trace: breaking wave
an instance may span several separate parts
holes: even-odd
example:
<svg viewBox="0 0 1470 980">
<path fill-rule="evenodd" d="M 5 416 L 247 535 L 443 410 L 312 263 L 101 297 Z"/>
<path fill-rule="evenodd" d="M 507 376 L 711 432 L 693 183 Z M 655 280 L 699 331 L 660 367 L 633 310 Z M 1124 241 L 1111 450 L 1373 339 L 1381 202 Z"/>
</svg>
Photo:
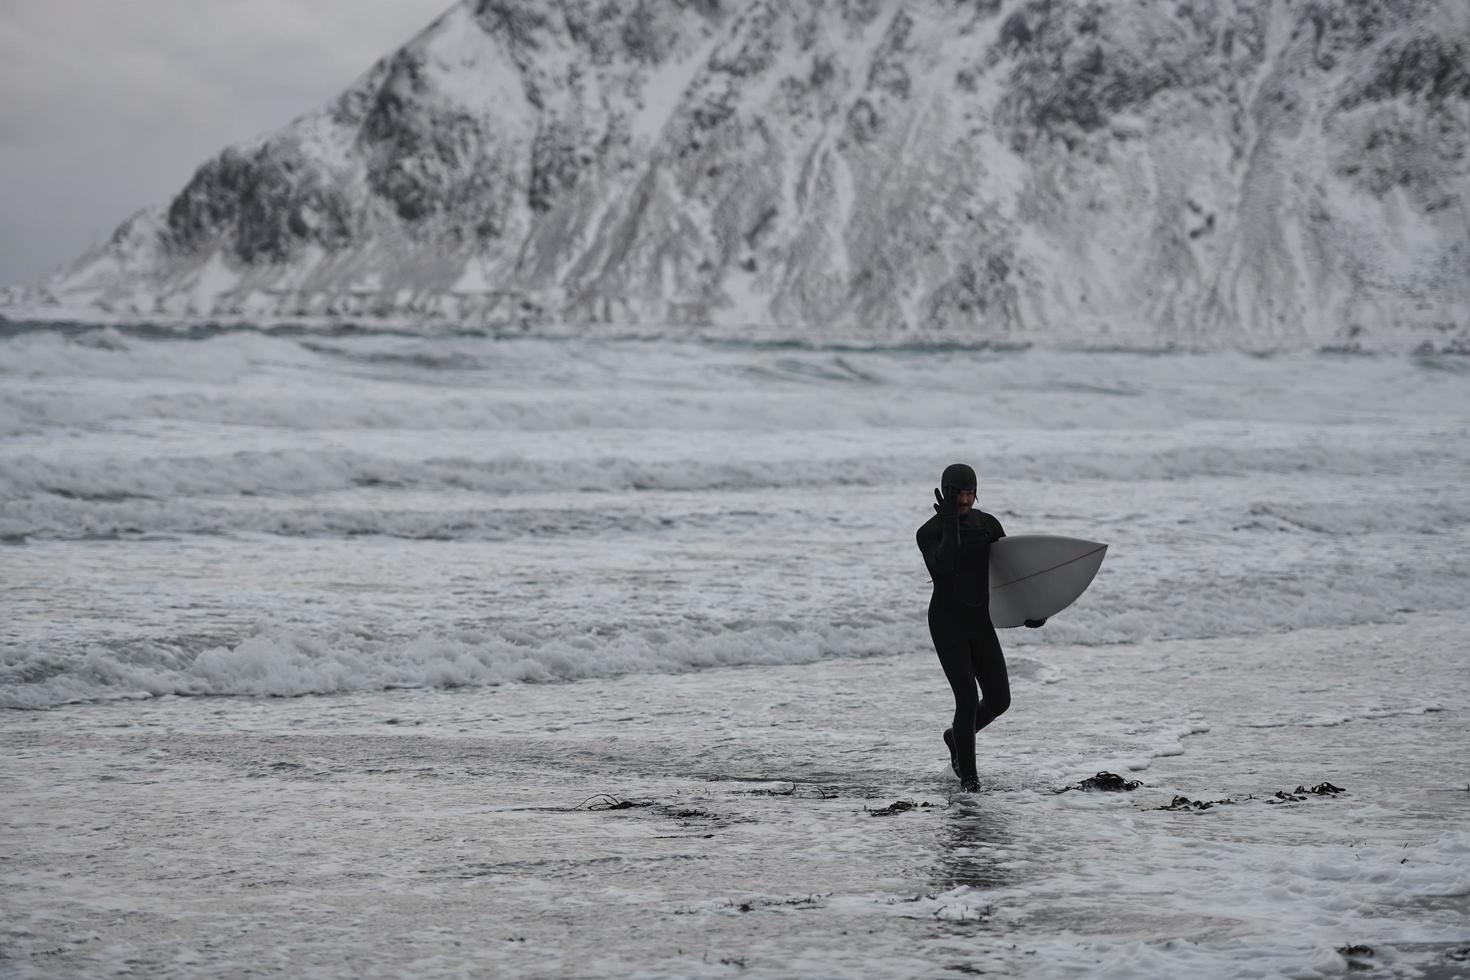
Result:
<svg viewBox="0 0 1470 980">
<path fill-rule="evenodd" d="M 518 683 L 551 683 L 634 674 L 680 673 L 717 667 L 806 664 L 829 658 L 885 656 L 913 647 L 916 636 L 908 624 L 850 627 L 768 623 L 621 629 L 548 631 L 529 627 L 462 631 L 406 638 L 379 639 L 344 630 L 323 636 L 285 630 L 261 633 L 233 643 L 197 639 L 96 644 L 75 651 L 56 652 L 36 647 L 8 652 L 0 662 L 0 708 L 40 709 L 67 703 L 167 696 L 296 696 L 418 687 L 449 688 Z M 1023 657 L 1012 657 L 1012 678 L 1045 679 L 1056 671 Z"/>
<path fill-rule="evenodd" d="M 1229 637 L 1378 621 L 1463 606 L 1470 442 L 1464 435 L 1465 372 L 1429 358 L 1181 356 L 947 349 L 836 350 L 787 345 L 570 342 L 315 332 L 210 331 L 169 339 L 116 330 L 0 332 L 0 537 L 17 579 L 10 645 L 0 653 L 0 707 L 42 707 L 73 701 L 166 695 L 298 695 L 387 688 L 539 682 L 913 652 L 931 658 L 922 619 L 928 584 L 911 535 L 928 511 L 932 475 L 955 458 L 973 459 L 1009 530 L 1050 531 L 1110 542 L 1109 562 L 1083 601 L 1049 623 L 1041 639 L 1019 630 L 1004 639 L 1012 655 L 1034 643 L 1104 648 L 1167 638 Z M 693 609 L 727 621 L 683 619 Z"/>
</svg>

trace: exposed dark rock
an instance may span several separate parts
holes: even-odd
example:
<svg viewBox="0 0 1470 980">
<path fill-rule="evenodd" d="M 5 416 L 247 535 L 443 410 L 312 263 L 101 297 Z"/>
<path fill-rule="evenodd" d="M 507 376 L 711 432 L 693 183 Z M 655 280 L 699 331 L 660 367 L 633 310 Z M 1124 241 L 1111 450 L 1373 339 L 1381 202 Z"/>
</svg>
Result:
<svg viewBox="0 0 1470 980">
<path fill-rule="evenodd" d="M 480 147 L 476 121 L 466 114 L 433 108 L 426 98 L 429 93 L 420 59 L 405 50 L 394 60 L 360 129 L 359 137 L 368 163 L 368 184 L 375 193 L 389 201 L 399 216 L 408 222 L 417 221 L 439 209 L 454 186 L 469 176 L 466 172 Z"/>
<path fill-rule="evenodd" d="M 1211 213 L 1205 216 L 1203 224 L 1190 229 L 1187 234 L 1191 240 L 1195 240 L 1213 231 L 1215 224 L 1215 214 Z"/>
<path fill-rule="evenodd" d="M 886 7 L 882 0 L 840 0 L 840 7 L 844 20 L 857 26 L 865 26 L 873 21 Z"/>
<path fill-rule="evenodd" d="M 754 247 L 763 234 L 770 228 L 772 223 L 779 214 L 779 207 L 773 204 L 764 209 L 751 227 L 746 232 L 744 237 L 747 247 Z"/>
<path fill-rule="evenodd" d="M 781 91 L 786 95 L 786 110 L 794 116 L 818 112 L 826 86 L 837 75 L 832 63 L 832 57 L 827 54 L 817 54 L 811 58 L 811 67 L 804 77 L 793 75 L 781 80 Z"/>
<path fill-rule="evenodd" d="M 538 211 L 548 211 L 563 192 L 576 186 L 583 168 L 592 162 L 589 154 L 584 156 L 577 147 L 571 133 L 562 127 L 553 124 L 543 129 L 537 136 L 532 148 L 531 165 L 528 193 L 528 201 L 532 209 Z"/>
<path fill-rule="evenodd" d="M 960 264 L 954 276 L 933 292 L 927 320 L 936 326 L 966 327 L 976 319 L 999 316 L 1009 323 L 1015 319 L 1014 309 L 1017 301 L 1017 290 L 1009 280 L 1010 265 L 1002 255 L 992 255 L 977 264 L 966 262 Z"/>
<path fill-rule="evenodd" d="M 623 49 L 632 60 L 652 64 L 662 61 L 666 54 L 667 36 L 658 30 L 658 23 L 645 0 L 638 0 L 633 9 L 623 21 L 620 32 Z"/>
<path fill-rule="evenodd" d="M 1426 211 L 1438 210 L 1452 203 L 1455 195 L 1444 183 L 1446 176 L 1456 171 L 1463 173 L 1470 153 L 1470 133 L 1448 119 L 1435 126 L 1427 126 L 1403 118 L 1387 108 L 1369 110 L 1368 124 L 1348 131 L 1345 151 L 1340 154 L 1336 171 L 1379 199 L 1396 187 L 1403 187 L 1420 200 Z"/>
<path fill-rule="evenodd" d="M 906 64 L 907 43 L 914 23 L 901 9 L 894 17 L 871 62 L 868 78 L 868 89 L 880 92 L 899 100 L 907 99 L 910 91 L 911 79 Z"/>
<path fill-rule="evenodd" d="M 549 15 L 543 12 L 543 5 L 529 0 L 479 0 L 475 10 L 475 17 L 488 32 L 497 33 L 507 38 L 514 44 L 534 51 L 540 47 L 538 33 L 548 29 L 550 25 Z"/>
<path fill-rule="evenodd" d="M 746 79 L 765 70 L 773 63 L 777 46 L 774 34 L 779 8 L 775 0 L 759 0 L 739 21 L 730 40 L 720 45 L 709 59 L 708 66 L 711 71 Z"/>
<path fill-rule="evenodd" d="M 206 250 L 222 243 L 246 262 L 278 262 L 287 259 L 300 244 L 311 242 L 330 249 L 345 245 L 352 238 L 352 208 L 345 196 L 325 183 L 311 161 L 303 159 L 286 143 L 268 144 L 249 154 L 232 148 L 199 169 L 184 190 L 172 202 L 167 213 L 168 244 L 175 250 Z"/>
<path fill-rule="evenodd" d="M 708 18 L 714 18 L 722 13 L 722 0 L 674 0 L 677 7 L 693 10 Z"/>
<path fill-rule="evenodd" d="M 1024 13 L 1018 10 L 1009 16 L 1001 27 L 1000 40 L 1003 49 L 1010 49 L 1024 46 L 1030 43 L 1033 36 Z"/>
<path fill-rule="evenodd" d="M 690 119 L 697 130 L 712 130 L 732 117 L 735 112 L 735 100 L 733 94 L 726 92 L 713 93 L 691 108 Z"/>
<path fill-rule="evenodd" d="M 1332 48 L 1347 52 L 1369 47 L 1394 31 L 1419 20 L 1432 5 L 1421 0 L 1313 0 L 1305 9 L 1303 22 L 1311 26 L 1314 42 L 1319 49 Z"/>
<path fill-rule="evenodd" d="M 866 143 L 874 138 L 881 126 L 881 119 L 873 105 L 866 98 L 858 98 L 847 113 L 847 130 L 858 143 Z"/>
<path fill-rule="evenodd" d="M 1470 100 L 1470 44 L 1436 35 L 1421 35 L 1385 47 L 1378 57 L 1373 74 L 1366 84 L 1343 100 L 1344 107 L 1350 107 L 1362 101 L 1381 101 L 1400 97 L 1423 98 L 1431 104 L 1452 100 Z"/>
<path fill-rule="evenodd" d="M 1008 93 L 1002 100 L 999 113 L 1011 124 L 1013 146 L 1022 151 L 1038 138 L 1059 137 L 1068 143 L 1105 125 L 1113 113 L 1138 108 L 1165 89 L 1193 84 L 1214 68 L 1208 56 L 1215 42 L 1211 21 L 1200 24 L 1160 10 L 1143 23 L 1144 43 L 1117 43 L 1112 32 L 1133 30 L 1113 22 L 1139 15 L 1095 2 L 1076 3 L 1032 0 L 1006 23 L 1022 18 L 1009 36 L 1004 29 L 991 60 L 1014 59 Z M 1026 25 L 1025 43 L 1016 43 L 1020 23 Z"/>
<path fill-rule="evenodd" d="M 606 3 L 580 3 L 567 5 L 564 9 L 564 19 L 569 38 L 580 47 L 588 51 L 593 65 L 605 66 L 613 62 L 618 52 L 617 45 L 611 43 L 614 38 L 627 42 L 618 26 L 618 11 L 614 5 Z"/>
</svg>

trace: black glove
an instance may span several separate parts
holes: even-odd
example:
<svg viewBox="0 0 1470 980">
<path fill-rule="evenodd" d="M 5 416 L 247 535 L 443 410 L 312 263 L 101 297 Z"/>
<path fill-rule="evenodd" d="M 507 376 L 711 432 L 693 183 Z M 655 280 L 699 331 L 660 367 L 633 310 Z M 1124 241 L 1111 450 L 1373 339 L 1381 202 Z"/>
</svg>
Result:
<svg viewBox="0 0 1470 980">
<path fill-rule="evenodd" d="M 941 492 L 940 488 L 935 488 L 934 493 L 936 500 L 934 509 L 942 518 L 957 517 L 959 508 L 958 494 L 951 492 L 947 495 Z M 951 489 L 946 486 L 946 490 Z"/>
<path fill-rule="evenodd" d="M 1044 625 L 1047 619 L 1042 619 L 1028 619 L 1024 621 L 1024 626 L 1030 628 L 1038 628 Z"/>
</svg>

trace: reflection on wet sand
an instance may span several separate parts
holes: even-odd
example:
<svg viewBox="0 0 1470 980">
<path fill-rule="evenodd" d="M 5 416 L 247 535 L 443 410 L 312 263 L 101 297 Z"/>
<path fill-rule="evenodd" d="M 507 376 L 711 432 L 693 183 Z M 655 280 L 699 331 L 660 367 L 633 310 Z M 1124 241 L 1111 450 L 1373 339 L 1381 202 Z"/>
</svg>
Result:
<svg viewBox="0 0 1470 980">
<path fill-rule="evenodd" d="M 937 838 L 937 850 L 933 881 L 936 888 L 944 890 L 965 886 L 981 889 L 994 889 L 1013 883 L 1017 877 L 1009 849 L 1014 841 L 1006 815 L 998 808 L 988 808 L 964 802 L 955 802 L 946 813 Z"/>
</svg>

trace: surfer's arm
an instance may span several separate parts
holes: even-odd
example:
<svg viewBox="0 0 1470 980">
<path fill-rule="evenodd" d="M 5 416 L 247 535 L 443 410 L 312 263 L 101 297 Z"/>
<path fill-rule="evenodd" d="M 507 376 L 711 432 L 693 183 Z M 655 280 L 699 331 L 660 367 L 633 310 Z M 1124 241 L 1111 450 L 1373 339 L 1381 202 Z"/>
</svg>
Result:
<svg viewBox="0 0 1470 980">
<path fill-rule="evenodd" d="M 937 582 L 941 576 L 952 574 L 955 568 L 959 540 L 958 519 L 957 514 L 946 517 L 936 517 L 921 527 L 917 535 L 917 541 L 932 579 Z"/>
</svg>

